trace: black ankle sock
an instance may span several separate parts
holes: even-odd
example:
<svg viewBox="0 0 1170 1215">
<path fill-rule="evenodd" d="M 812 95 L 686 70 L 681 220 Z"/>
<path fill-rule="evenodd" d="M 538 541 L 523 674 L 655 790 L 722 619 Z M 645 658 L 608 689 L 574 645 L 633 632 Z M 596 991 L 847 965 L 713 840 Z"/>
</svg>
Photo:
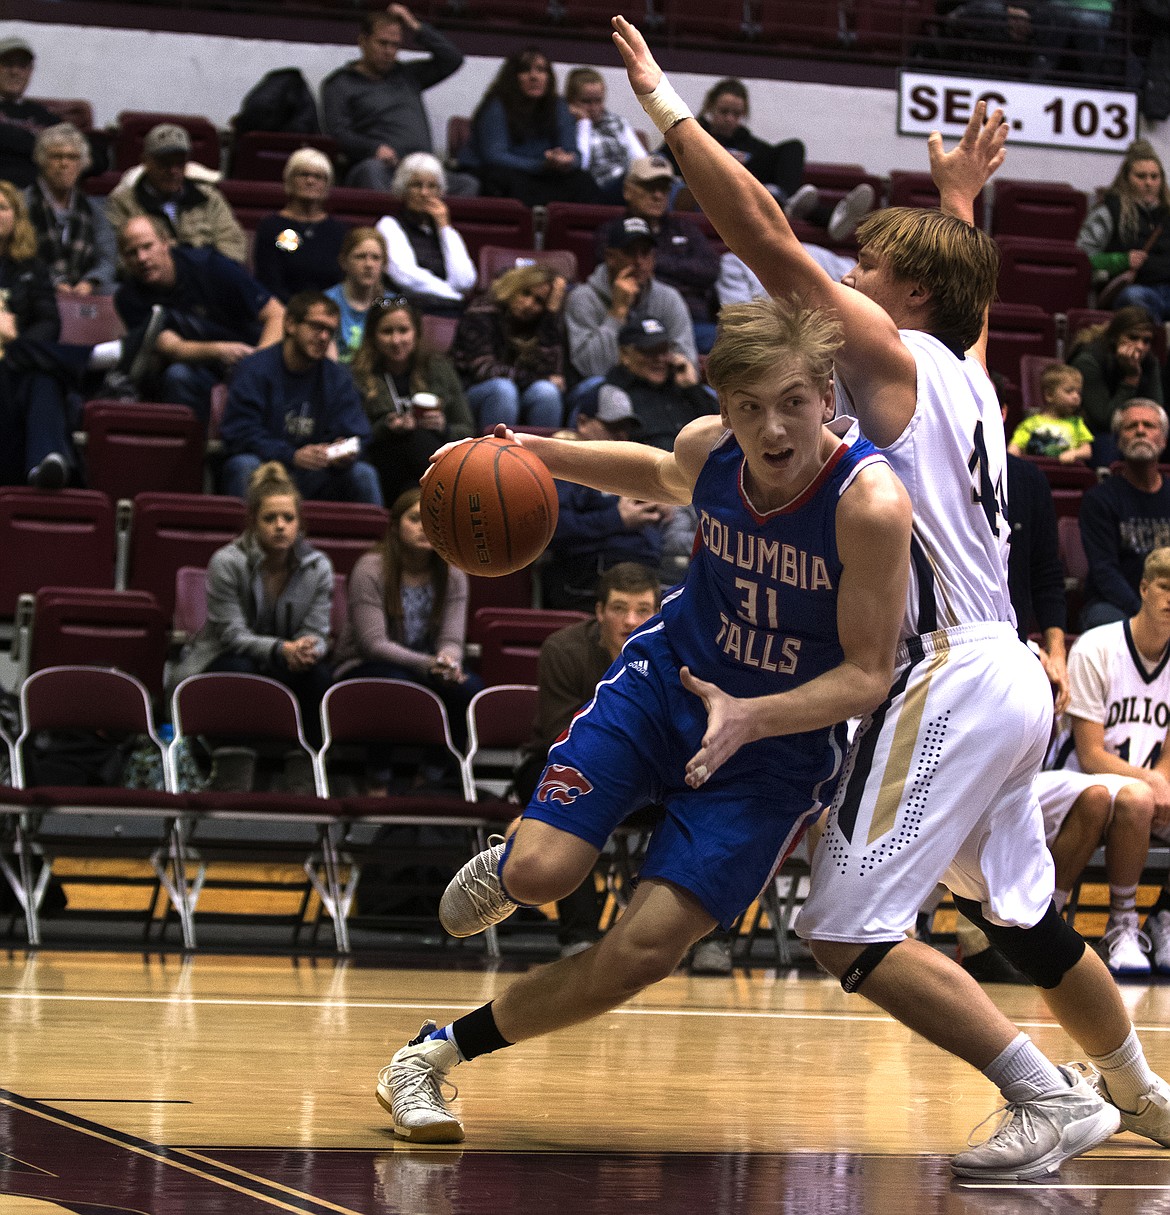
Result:
<svg viewBox="0 0 1170 1215">
<path fill-rule="evenodd" d="M 503 1038 L 495 1022 L 491 1002 L 458 1019 L 453 1022 L 452 1029 L 459 1052 L 467 1061 L 513 1044 Z"/>
</svg>

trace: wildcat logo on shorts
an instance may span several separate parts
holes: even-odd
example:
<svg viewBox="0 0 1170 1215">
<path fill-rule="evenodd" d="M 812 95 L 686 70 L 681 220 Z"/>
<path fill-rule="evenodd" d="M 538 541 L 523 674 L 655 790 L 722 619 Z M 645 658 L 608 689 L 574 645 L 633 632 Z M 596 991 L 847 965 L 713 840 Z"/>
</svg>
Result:
<svg viewBox="0 0 1170 1215">
<path fill-rule="evenodd" d="M 572 804 L 579 796 L 592 792 L 593 784 L 576 769 L 565 765 L 550 764 L 546 768 L 536 792 L 534 800 L 555 802 L 564 805 Z"/>
</svg>

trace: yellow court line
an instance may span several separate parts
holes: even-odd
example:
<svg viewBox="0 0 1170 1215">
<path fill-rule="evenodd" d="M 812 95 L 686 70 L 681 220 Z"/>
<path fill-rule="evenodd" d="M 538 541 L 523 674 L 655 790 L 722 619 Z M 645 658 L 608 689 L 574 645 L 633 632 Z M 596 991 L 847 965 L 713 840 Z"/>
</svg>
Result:
<svg viewBox="0 0 1170 1215">
<path fill-rule="evenodd" d="M 95 1139 L 171 1166 L 219 1186 L 239 1193 L 295 1215 L 309 1215 L 303 1206 L 293 1206 L 238 1184 L 213 1176 L 202 1169 L 175 1159 L 160 1150 L 153 1151 L 86 1127 L 77 1126 L 74 1122 L 59 1118 L 44 1110 L 30 1108 L 26 1105 L 0 1097 L 0 1104 Z M 325 1206 L 344 1215 L 362 1215 L 351 1209 L 324 1204 L 315 1196 L 272 1183 L 258 1178 L 268 1185 L 304 1199 L 308 1202 Z"/>
<path fill-rule="evenodd" d="M 233 1173 L 255 1183 L 278 1189 L 293 1196 L 307 1198 L 322 1208 L 339 1213 L 339 1215 L 359 1215 L 349 1208 L 337 1205 L 326 1200 L 306 1193 L 277 1181 L 254 1174 L 214 1158 L 189 1149 L 170 1149 L 180 1152 L 184 1155 L 207 1164 Z"/>
</svg>

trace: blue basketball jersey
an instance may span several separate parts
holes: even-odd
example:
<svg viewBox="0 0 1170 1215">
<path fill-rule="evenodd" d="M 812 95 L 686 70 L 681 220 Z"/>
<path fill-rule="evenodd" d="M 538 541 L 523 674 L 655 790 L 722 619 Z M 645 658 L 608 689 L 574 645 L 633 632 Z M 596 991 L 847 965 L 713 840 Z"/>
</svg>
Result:
<svg viewBox="0 0 1170 1215">
<path fill-rule="evenodd" d="M 844 659 L 837 633 L 837 596 L 842 566 L 836 545 L 836 510 L 839 498 L 863 466 L 886 460 L 854 426 L 811 484 L 795 500 L 765 515 L 756 511 L 744 491 L 744 453 L 729 430 L 709 455 L 696 484 L 692 500 L 699 520 L 695 551 L 685 582 L 664 599 L 661 613 L 668 639 L 679 660 L 700 677 L 737 696 L 759 696 L 794 688 L 837 666 Z M 827 731 L 817 731 L 789 738 L 796 751 L 817 750 Z"/>
</svg>

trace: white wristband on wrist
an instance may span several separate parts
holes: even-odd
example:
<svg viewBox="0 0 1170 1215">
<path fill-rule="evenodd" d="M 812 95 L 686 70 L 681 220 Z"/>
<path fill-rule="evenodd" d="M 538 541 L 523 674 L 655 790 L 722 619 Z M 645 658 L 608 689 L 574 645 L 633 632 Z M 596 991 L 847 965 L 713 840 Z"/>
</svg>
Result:
<svg viewBox="0 0 1170 1215">
<path fill-rule="evenodd" d="M 637 96 L 640 104 L 660 133 L 665 135 L 668 130 L 684 119 L 693 117 L 692 112 L 663 73 L 657 86 L 650 93 Z"/>
</svg>

